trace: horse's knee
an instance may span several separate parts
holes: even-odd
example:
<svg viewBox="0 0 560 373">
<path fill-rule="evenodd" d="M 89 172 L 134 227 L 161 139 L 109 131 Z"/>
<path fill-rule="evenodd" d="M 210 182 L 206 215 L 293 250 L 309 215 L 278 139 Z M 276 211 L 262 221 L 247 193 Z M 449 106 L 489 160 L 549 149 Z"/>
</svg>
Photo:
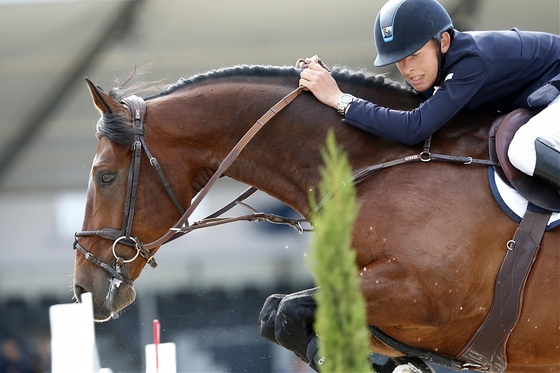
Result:
<svg viewBox="0 0 560 373">
<path fill-rule="evenodd" d="M 274 343 L 278 343 L 275 337 L 275 331 L 276 327 L 275 322 L 279 304 L 285 296 L 281 294 L 275 294 L 268 297 L 265 302 L 260 312 L 259 317 L 259 325 L 261 336 L 265 339 Z"/>
</svg>

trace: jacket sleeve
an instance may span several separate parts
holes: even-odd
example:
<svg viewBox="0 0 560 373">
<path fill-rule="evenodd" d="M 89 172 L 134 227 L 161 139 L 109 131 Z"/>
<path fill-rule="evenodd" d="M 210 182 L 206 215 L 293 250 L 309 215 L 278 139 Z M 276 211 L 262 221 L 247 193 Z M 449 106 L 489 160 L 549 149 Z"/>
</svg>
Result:
<svg viewBox="0 0 560 373">
<path fill-rule="evenodd" d="M 440 88 L 417 108 L 411 111 L 393 110 L 362 99 L 355 100 L 350 106 L 345 117 L 345 122 L 375 135 L 409 145 L 414 145 L 424 140 L 445 124 L 463 108 L 482 86 L 486 78 L 486 65 L 480 56 L 468 56 L 463 58 L 448 70 L 446 79 Z"/>
</svg>

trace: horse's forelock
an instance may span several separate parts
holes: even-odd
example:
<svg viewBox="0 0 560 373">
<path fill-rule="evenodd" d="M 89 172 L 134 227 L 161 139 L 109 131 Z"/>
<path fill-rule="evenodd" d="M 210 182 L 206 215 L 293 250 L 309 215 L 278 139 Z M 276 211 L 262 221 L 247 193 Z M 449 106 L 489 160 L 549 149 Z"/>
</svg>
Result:
<svg viewBox="0 0 560 373">
<path fill-rule="evenodd" d="M 124 145 L 131 145 L 134 140 L 134 133 L 132 127 L 119 115 L 109 113 L 107 114 L 103 114 L 96 124 L 96 136 L 99 137 L 103 136 L 112 141 Z"/>
<path fill-rule="evenodd" d="M 101 117 L 96 124 L 96 137 L 105 137 L 110 140 L 119 144 L 126 145 L 131 145 L 134 141 L 134 133 L 132 127 L 128 121 L 120 115 L 112 113 L 103 113 Z M 141 83 L 134 85 L 127 89 L 126 89 L 117 81 L 115 86 L 109 91 L 109 96 L 118 102 L 122 102 L 123 99 L 133 94 L 141 94 L 138 87 L 145 89 L 146 83 Z"/>
</svg>

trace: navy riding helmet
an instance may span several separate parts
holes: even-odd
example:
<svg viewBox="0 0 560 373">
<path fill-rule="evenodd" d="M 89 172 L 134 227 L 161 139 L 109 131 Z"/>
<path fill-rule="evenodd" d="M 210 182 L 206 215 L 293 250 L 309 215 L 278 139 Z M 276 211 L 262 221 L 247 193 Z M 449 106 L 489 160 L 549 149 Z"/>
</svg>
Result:
<svg viewBox="0 0 560 373">
<path fill-rule="evenodd" d="M 441 33 L 453 28 L 452 20 L 441 4 L 434 0 L 389 0 L 382 8 L 376 18 L 374 32 L 374 38 L 378 54 L 374 64 L 379 67 L 388 65 L 399 61 L 409 56 L 419 50 L 433 37 L 437 40 L 440 53 Z"/>
</svg>

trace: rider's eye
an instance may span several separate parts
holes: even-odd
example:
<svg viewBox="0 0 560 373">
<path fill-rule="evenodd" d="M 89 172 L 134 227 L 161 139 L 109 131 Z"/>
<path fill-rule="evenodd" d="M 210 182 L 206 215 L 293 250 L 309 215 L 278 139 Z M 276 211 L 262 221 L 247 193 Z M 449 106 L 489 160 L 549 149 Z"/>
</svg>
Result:
<svg viewBox="0 0 560 373">
<path fill-rule="evenodd" d="M 115 174 L 110 172 L 106 172 L 108 173 L 103 173 L 101 176 L 101 181 L 105 184 L 109 184 L 113 182 L 115 178 Z"/>
</svg>

